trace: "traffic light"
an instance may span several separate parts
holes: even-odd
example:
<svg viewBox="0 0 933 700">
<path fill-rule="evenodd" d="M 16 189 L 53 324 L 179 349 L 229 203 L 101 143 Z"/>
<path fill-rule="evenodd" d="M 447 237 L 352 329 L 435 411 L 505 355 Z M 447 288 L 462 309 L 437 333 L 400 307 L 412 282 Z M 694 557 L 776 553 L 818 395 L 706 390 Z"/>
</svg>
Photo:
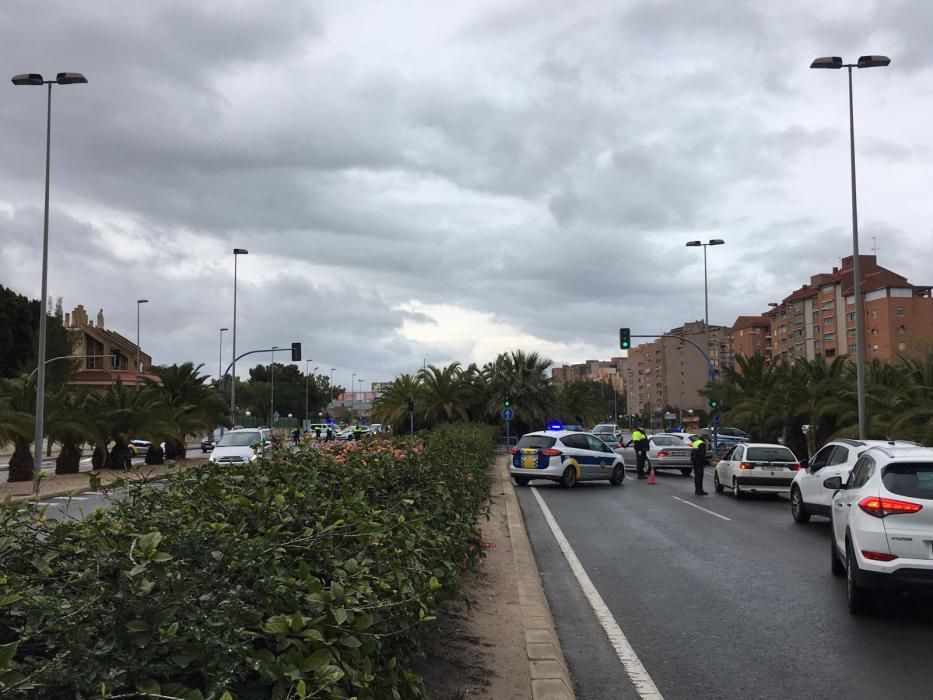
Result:
<svg viewBox="0 0 933 700">
<path fill-rule="evenodd" d="M 301 342 L 293 342 L 291 345 L 291 360 L 294 362 L 301 361 Z"/>
<path fill-rule="evenodd" d="M 631 348 L 631 337 L 630 328 L 620 328 L 620 349 L 627 350 Z"/>
<path fill-rule="evenodd" d="M 709 407 L 714 410 L 719 408 L 719 401 L 716 399 L 712 398 L 710 399 L 709 400 Z"/>
<path fill-rule="evenodd" d="M 510 394 L 510 390 L 506 389 L 505 393 L 504 406 L 506 407 L 510 407 L 511 401 Z"/>
</svg>

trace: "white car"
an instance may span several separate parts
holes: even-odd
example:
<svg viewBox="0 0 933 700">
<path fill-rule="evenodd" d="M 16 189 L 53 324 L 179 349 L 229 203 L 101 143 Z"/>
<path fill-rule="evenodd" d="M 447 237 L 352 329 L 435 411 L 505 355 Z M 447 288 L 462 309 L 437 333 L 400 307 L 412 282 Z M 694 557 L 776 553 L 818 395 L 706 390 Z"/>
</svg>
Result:
<svg viewBox="0 0 933 700">
<path fill-rule="evenodd" d="M 270 433 L 268 429 L 245 428 L 228 431 L 217 441 L 209 459 L 210 462 L 224 464 L 252 462 L 272 446 Z M 253 445 L 258 445 L 258 449 L 254 449 Z"/>
<path fill-rule="evenodd" d="M 725 488 L 730 488 L 735 498 L 740 499 L 744 493 L 789 493 L 794 476 L 801 467 L 797 459 L 791 450 L 783 445 L 763 443 L 736 444 L 714 468 L 714 489 L 721 494 Z"/>
<path fill-rule="evenodd" d="M 510 474 L 518 486 L 527 486 L 532 479 L 544 479 L 559 482 L 565 489 L 574 486 L 578 481 L 591 480 L 607 480 L 614 486 L 620 485 L 625 477 L 623 460 L 609 445 L 593 435 L 583 432 L 563 430 L 547 430 L 525 434 L 511 451 Z"/>
<path fill-rule="evenodd" d="M 906 441 L 859 440 L 843 438 L 829 442 L 807 460 L 802 462 L 803 469 L 795 475 L 791 488 L 790 499 L 792 517 L 798 523 L 804 524 L 809 522 L 811 515 L 830 517 L 833 490 L 827 488 L 822 484 L 829 478 L 839 475 L 844 483 L 859 457 L 869 448 L 877 446 L 910 446 L 916 444 Z"/>
<path fill-rule="evenodd" d="M 847 575 L 847 600 L 850 611 L 857 614 L 870 610 L 875 591 L 933 591 L 933 449 L 916 446 L 889 445 L 885 447 L 871 447 L 860 456 L 845 482 L 838 475 L 826 479 L 826 487 L 834 490 L 831 512 L 831 570 L 834 575 Z"/>
</svg>

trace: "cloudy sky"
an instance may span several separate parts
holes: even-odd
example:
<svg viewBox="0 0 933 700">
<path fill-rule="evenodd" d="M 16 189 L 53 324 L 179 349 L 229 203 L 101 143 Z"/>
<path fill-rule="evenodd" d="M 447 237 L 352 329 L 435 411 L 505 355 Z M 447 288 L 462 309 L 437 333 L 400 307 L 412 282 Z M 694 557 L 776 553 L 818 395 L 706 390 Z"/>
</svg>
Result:
<svg viewBox="0 0 933 700">
<path fill-rule="evenodd" d="M 104 309 L 108 327 L 134 337 L 137 298 L 143 297 L 142 344 L 158 364 L 194 360 L 216 374 L 220 326 L 232 327 L 234 246 L 250 250 L 238 263 L 238 350 L 303 341 L 305 357 L 346 386 L 353 371 L 368 384 L 432 363 L 486 361 L 505 349 L 537 350 L 558 363 L 615 355 L 619 325 L 653 333 L 703 316 L 702 251 L 683 247 L 688 239 L 724 238 L 727 245 L 709 250 L 710 321 L 731 324 L 737 315 L 757 313 L 851 252 L 846 72 L 808 70 L 817 55 L 888 54 L 892 66 L 859 71 L 854 75 L 862 251 L 878 248 L 879 261 L 918 284 L 933 283 L 930 216 L 933 4 L 925 0 L 741 2 L 737 0 L 519 1 L 378 0 L 60 1 L 4 0 L 0 6 L 0 43 L 6 72 L 85 72 L 89 85 L 54 87 L 49 292 L 70 308 Z M 40 296 L 45 91 L 6 83 L 0 107 L 0 283 L 32 297 Z"/>
</svg>

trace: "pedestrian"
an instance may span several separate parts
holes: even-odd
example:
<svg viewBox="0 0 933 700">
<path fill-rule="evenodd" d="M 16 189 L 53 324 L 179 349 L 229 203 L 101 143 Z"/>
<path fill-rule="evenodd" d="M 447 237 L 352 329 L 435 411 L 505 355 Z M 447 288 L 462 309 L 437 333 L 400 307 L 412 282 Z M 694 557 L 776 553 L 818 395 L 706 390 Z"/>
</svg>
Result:
<svg viewBox="0 0 933 700">
<path fill-rule="evenodd" d="M 329 424 L 326 430 L 325 441 L 329 442 L 333 440 L 333 430 L 332 428 Z"/>
<path fill-rule="evenodd" d="M 693 468 L 695 488 L 695 495 L 708 495 L 703 487 L 704 471 L 706 460 L 707 449 L 706 436 L 698 436 L 691 446 L 691 460 Z"/>
<path fill-rule="evenodd" d="M 294 445 L 297 446 L 300 444 L 300 438 L 301 434 L 299 429 L 295 428 L 292 433 L 292 437 Z"/>
<path fill-rule="evenodd" d="M 321 436 L 321 427 L 320 425 L 316 425 L 314 429 L 315 434 L 315 438 L 317 442 L 320 442 Z"/>
<path fill-rule="evenodd" d="M 647 453 L 649 445 L 648 438 L 640 425 L 633 430 L 630 441 L 624 447 L 634 446 L 636 458 L 636 475 L 637 479 L 646 479 L 645 466 L 647 458 Z"/>
</svg>

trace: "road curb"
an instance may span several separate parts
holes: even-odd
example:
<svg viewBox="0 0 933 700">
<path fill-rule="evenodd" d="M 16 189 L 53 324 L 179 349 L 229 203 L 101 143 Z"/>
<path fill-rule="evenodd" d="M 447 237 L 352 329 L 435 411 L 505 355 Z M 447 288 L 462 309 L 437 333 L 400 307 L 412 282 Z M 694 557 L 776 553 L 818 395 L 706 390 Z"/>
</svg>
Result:
<svg viewBox="0 0 933 700">
<path fill-rule="evenodd" d="M 542 585 L 515 491 L 507 470 L 507 460 L 497 458 L 497 473 L 506 508 L 509 533 L 521 609 L 526 654 L 529 664 L 533 700 L 575 700 L 575 695 L 567 667 Z"/>
</svg>

